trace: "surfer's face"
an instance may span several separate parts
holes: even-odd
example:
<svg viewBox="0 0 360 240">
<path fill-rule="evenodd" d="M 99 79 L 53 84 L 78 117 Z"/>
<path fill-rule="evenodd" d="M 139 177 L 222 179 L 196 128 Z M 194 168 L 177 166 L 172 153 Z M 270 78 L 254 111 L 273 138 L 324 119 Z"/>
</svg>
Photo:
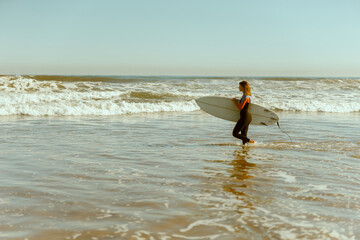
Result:
<svg viewBox="0 0 360 240">
<path fill-rule="evenodd" d="M 244 90 L 243 86 L 239 84 L 239 91 L 243 92 Z"/>
</svg>

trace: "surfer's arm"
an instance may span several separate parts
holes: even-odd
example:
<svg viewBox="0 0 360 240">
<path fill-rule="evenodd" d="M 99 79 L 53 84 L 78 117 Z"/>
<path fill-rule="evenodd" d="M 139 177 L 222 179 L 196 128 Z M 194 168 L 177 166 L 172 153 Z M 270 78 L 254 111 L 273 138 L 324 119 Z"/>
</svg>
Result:
<svg viewBox="0 0 360 240">
<path fill-rule="evenodd" d="M 238 109 L 242 110 L 246 103 L 249 103 L 249 98 L 246 98 L 243 102 L 239 104 L 236 99 L 237 98 L 233 98 L 233 101 L 235 105 L 236 105 Z"/>
</svg>

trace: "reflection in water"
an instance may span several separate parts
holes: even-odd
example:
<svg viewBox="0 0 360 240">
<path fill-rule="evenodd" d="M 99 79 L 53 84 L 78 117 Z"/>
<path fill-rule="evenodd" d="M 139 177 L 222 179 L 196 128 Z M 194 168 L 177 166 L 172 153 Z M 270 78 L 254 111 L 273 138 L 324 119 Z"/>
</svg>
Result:
<svg viewBox="0 0 360 240">
<path fill-rule="evenodd" d="M 246 146 L 242 146 L 242 149 L 238 149 L 234 151 L 234 159 L 231 164 L 233 167 L 232 173 L 231 177 L 237 178 L 239 180 L 245 180 L 250 178 L 254 178 L 249 173 L 249 172 L 252 168 L 256 167 L 256 164 L 247 162 L 246 159 L 248 158 L 248 154 L 249 150 Z"/>
<path fill-rule="evenodd" d="M 252 208 L 253 204 L 251 203 L 250 199 L 244 191 L 244 189 L 248 187 L 249 183 L 247 180 L 254 177 L 250 174 L 252 169 L 256 167 L 256 164 L 247 162 L 247 158 L 249 157 L 249 151 L 250 149 L 246 146 L 241 146 L 241 149 L 236 149 L 234 152 L 234 160 L 230 164 L 234 168 L 227 170 L 230 174 L 230 181 L 223 185 L 223 190 L 231 193 L 237 196 L 238 199 L 241 200 L 241 204 L 238 207 L 238 212 L 241 213 L 240 209 L 245 208 Z"/>
</svg>

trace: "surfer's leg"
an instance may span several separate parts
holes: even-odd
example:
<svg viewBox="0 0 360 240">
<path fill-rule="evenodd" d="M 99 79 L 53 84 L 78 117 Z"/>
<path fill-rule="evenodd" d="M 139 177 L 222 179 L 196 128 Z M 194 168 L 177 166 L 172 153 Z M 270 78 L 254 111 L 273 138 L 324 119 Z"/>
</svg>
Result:
<svg viewBox="0 0 360 240">
<path fill-rule="evenodd" d="M 250 140 L 247 136 L 247 135 L 249 124 L 245 126 L 244 127 L 241 131 L 242 138 L 241 138 L 243 142 L 243 144 L 245 144 L 249 142 Z"/>
<path fill-rule="evenodd" d="M 248 143 L 250 139 L 247 138 L 246 135 L 243 134 L 243 131 L 245 127 L 248 128 L 248 125 L 245 125 L 245 123 L 244 119 L 240 119 L 235 126 L 233 130 L 233 136 L 237 138 L 242 140 L 244 145 L 247 141 Z M 247 133 L 247 128 L 246 131 Z"/>
<path fill-rule="evenodd" d="M 236 124 L 233 130 L 232 134 L 234 137 L 239 138 L 239 136 L 244 124 L 243 123 L 242 119 L 239 119 L 239 120 Z"/>
</svg>

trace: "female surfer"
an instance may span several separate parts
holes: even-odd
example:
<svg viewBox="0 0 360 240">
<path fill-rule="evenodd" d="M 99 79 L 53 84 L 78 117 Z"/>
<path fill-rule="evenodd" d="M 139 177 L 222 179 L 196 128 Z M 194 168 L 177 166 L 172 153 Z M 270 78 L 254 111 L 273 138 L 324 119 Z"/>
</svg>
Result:
<svg viewBox="0 0 360 240">
<path fill-rule="evenodd" d="M 243 144 L 250 142 L 250 143 L 254 143 L 254 141 L 248 138 L 247 135 L 248 127 L 251 121 L 252 121 L 252 117 L 250 113 L 248 111 L 249 104 L 251 101 L 250 97 L 251 95 L 251 90 L 248 82 L 247 81 L 243 81 L 239 83 L 239 91 L 243 92 L 243 95 L 239 103 L 236 97 L 232 99 L 234 103 L 240 111 L 240 118 L 235 126 L 233 130 L 233 136 L 237 138 L 242 140 Z"/>
</svg>

